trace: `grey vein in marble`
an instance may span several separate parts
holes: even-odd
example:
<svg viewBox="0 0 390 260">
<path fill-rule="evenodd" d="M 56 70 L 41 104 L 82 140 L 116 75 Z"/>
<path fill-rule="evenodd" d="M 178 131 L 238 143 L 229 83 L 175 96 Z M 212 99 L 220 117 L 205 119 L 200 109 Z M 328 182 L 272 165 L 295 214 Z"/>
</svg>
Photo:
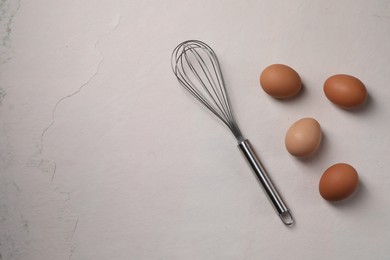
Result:
<svg viewBox="0 0 390 260">
<path fill-rule="evenodd" d="M 95 77 L 99 74 L 100 68 L 103 62 L 104 62 L 104 58 L 101 51 L 98 50 L 99 54 L 100 54 L 101 58 L 99 62 L 96 67 L 95 73 L 84 83 L 75 91 L 59 99 L 56 103 L 52 111 L 52 119 L 51 121 L 46 128 L 42 131 L 40 139 L 41 143 L 40 144 L 40 149 L 39 153 L 42 154 L 44 146 L 44 137 L 48 130 L 54 125 L 55 121 L 55 114 L 58 107 L 61 103 L 67 99 L 68 99 L 79 93 L 84 87 L 90 84 Z M 94 46 L 95 49 L 99 49 L 97 47 L 102 37 L 106 36 L 110 34 L 117 29 L 118 25 L 119 27 L 121 17 L 119 15 L 119 18 L 117 22 L 112 29 L 111 29 L 107 32 L 98 36 L 98 38 L 95 43 Z"/>
<path fill-rule="evenodd" d="M 0 105 L 2 105 L 2 103 L 7 93 L 6 92 L 3 88 L 0 88 Z"/>
<path fill-rule="evenodd" d="M 89 85 L 96 77 L 99 74 L 101 66 L 104 61 L 104 57 L 102 53 L 98 48 L 99 43 L 102 38 L 110 34 L 117 29 L 120 23 L 121 17 L 120 15 L 115 25 L 108 31 L 98 36 L 96 41 L 94 47 L 98 52 L 101 58 L 96 67 L 94 74 L 90 77 L 75 91 L 59 99 L 52 110 L 52 114 L 51 121 L 47 126 L 42 132 L 40 137 L 40 141 L 39 154 L 42 155 L 44 150 L 44 141 L 45 135 L 50 128 L 55 124 L 55 114 L 60 104 L 66 100 L 76 95 L 83 90 L 83 88 Z M 71 243 L 76 232 L 79 221 L 77 217 L 76 218 L 73 230 L 69 239 L 70 246 L 70 250 L 68 259 L 71 259 L 76 248 L 76 246 Z M 45 171 L 47 168 L 45 167 L 41 168 L 42 164 L 47 166 L 48 162 L 51 162 L 52 167 L 51 170 L 52 174 L 50 183 L 52 183 L 54 179 L 57 167 L 56 166 L 56 162 L 52 162 L 44 159 L 41 159 L 38 165 L 41 170 Z M 70 193 L 68 193 L 68 197 L 66 201 L 70 199 Z"/>
<path fill-rule="evenodd" d="M 15 16 L 20 7 L 20 0 L 0 0 L 0 64 L 5 63 L 11 59 L 11 55 L 10 51 L 11 45 L 11 37 L 10 37 L 12 30 L 12 23 Z"/>
</svg>

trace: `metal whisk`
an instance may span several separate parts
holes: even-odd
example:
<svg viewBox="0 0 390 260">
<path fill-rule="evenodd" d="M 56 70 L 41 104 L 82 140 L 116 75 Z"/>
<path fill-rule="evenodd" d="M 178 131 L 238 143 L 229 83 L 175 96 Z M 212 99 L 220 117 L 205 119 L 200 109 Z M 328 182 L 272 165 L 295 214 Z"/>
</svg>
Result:
<svg viewBox="0 0 390 260">
<path fill-rule="evenodd" d="M 171 61 L 172 69 L 181 85 L 221 120 L 231 131 L 238 141 L 238 146 L 258 179 L 271 202 L 284 224 L 289 226 L 293 224 L 294 220 L 290 212 L 276 190 L 263 167 L 253 151 L 248 140 L 244 138 L 235 120 L 219 63 L 216 55 L 212 49 L 206 44 L 197 40 L 191 40 L 180 43 L 174 50 L 172 54 Z"/>
</svg>

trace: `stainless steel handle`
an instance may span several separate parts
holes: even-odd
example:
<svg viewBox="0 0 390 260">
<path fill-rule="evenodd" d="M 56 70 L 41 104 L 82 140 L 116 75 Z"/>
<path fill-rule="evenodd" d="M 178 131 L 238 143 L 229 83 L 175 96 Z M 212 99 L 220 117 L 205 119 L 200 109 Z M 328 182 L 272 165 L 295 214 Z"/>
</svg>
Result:
<svg viewBox="0 0 390 260">
<path fill-rule="evenodd" d="M 289 209 L 288 209 L 270 180 L 265 170 L 256 156 L 252 149 L 248 140 L 240 141 L 238 145 L 244 156 L 253 170 L 253 171 L 263 188 L 268 197 L 278 214 L 282 221 L 285 225 L 290 226 L 294 223 L 294 220 Z"/>
</svg>

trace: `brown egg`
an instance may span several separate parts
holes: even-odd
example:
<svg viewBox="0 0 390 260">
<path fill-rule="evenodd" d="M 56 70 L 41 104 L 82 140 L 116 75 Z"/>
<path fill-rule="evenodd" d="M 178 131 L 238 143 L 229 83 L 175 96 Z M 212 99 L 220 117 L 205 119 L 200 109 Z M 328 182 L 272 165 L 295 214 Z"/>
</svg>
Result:
<svg viewBox="0 0 390 260">
<path fill-rule="evenodd" d="M 301 87 L 301 79 L 298 73 L 294 70 L 288 66 L 281 64 L 273 64 L 264 69 L 260 76 L 260 84 L 265 92 L 275 98 L 287 98 L 291 97 L 295 95 L 300 91 Z"/>
<path fill-rule="evenodd" d="M 355 77 L 349 75 L 339 74 L 330 77 L 325 81 L 324 86 L 324 92 L 326 96 L 330 101 L 339 106 L 347 109 L 354 108 L 361 106 L 365 102 L 367 95 L 367 91 L 364 85 L 360 80 Z"/>
<path fill-rule="evenodd" d="M 311 155 L 317 150 L 320 145 L 322 137 L 322 133 L 320 124 L 316 120 L 312 118 L 304 118 L 297 121 L 291 125 L 286 134 L 285 139 L 285 146 L 289 153 L 295 156 L 300 157 L 306 157 Z"/>
<path fill-rule="evenodd" d="M 332 201 L 338 201 L 346 198 L 350 196 L 356 189 L 358 184 L 359 178 L 357 173 L 355 169 L 350 165 L 343 163 L 338 163 L 328 168 L 324 173 L 321 178 L 319 185 L 319 191 L 321 195 L 325 200 Z"/>
</svg>

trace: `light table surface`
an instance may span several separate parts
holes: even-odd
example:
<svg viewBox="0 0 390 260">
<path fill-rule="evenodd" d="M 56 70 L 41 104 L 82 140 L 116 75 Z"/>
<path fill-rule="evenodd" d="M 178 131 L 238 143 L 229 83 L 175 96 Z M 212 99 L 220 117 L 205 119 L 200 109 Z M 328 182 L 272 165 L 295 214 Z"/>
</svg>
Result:
<svg viewBox="0 0 390 260">
<path fill-rule="evenodd" d="M 390 159 L 390 1 L 267 1 L 169 1 L 93 1 L 4 0 L 0 4 L 0 153 L 0 260 L 167 259 L 388 259 L 390 235 Z M 170 55 L 176 44 L 189 39 L 199 39 L 209 44 L 218 55 L 237 120 L 244 134 L 248 137 L 296 219 L 295 227 L 286 228 L 275 213 L 236 146 L 235 140 L 228 130 L 180 87 L 171 70 Z M 324 97 L 322 86 L 327 77 L 340 73 L 352 74 L 362 80 L 368 89 L 369 99 L 364 109 L 350 112 L 337 108 Z M 319 179 L 326 168 L 337 162 L 348 162 L 358 170 L 361 182 L 357 193 L 349 200 L 339 203 L 328 203 L 320 197 L 318 190 Z M 300 160 L 289 155 L 284 146 L 284 136 L 290 124 L 303 117 L 315 117 L 323 127 L 324 140 L 318 153 L 310 159 Z M 263 68 L 274 63 L 288 64 L 300 74 L 305 88 L 298 97 L 287 101 L 278 101 L 266 95 L 259 86 L 258 78 Z"/>
</svg>

